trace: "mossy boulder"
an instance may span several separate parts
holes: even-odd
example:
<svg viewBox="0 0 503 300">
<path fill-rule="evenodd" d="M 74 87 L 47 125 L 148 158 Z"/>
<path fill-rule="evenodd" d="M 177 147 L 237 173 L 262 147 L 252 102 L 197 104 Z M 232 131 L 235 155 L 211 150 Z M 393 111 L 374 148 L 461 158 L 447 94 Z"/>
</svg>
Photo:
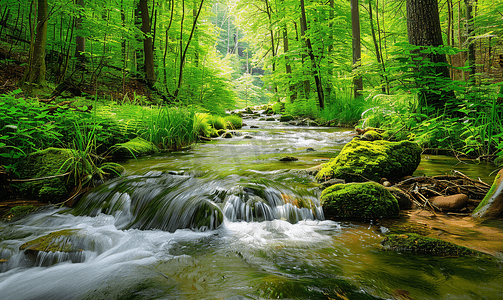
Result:
<svg viewBox="0 0 503 300">
<path fill-rule="evenodd" d="M 346 144 L 338 156 L 332 159 L 324 165 L 316 177 L 320 181 L 325 181 L 329 179 L 336 178 L 343 179 L 347 182 L 379 181 L 383 177 L 397 181 L 402 178 L 413 174 L 420 162 L 422 149 L 417 143 L 409 141 L 392 142 L 383 140 L 369 141 L 363 141 L 359 137 L 355 137 L 350 143 Z"/>
<path fill-rule="evenodd" d="M 56 231 L 27 242 L 21 245 L 19 249 L 24 251 L 28 254 L 36 254 L 39 252 L 57 252 L 55 251 L 64 252 L 73 252 L 82 251 L 82 249 L 76 245 L 76 241 L 72 241 L 72 237 L 76 236 L 79 230 L 77 229 L 65 229 L 67 230 Z"/>
<path fill-rule="evenodd" d="M 23 217 L 37 210 L 38 208 L 33 205 L 21 205 L 13 207 L 0 219 L 0 220 L 5 221 L 9 221 L 18 219 Z"/>
<path fill-rule="evenodd" d="M 413 233 L 407 233 L 405 234 L 393 234 L 387 235 L 381 243 L 386 250 L 391 250 L 403 252 L 410 252 L 416 254 L 426 254 L 436 256 L 452 257 L 465 256 L 475 256 L 483 254 L 471 249 L 448 242 L 438 239 L 426 237 Z"/>
<path fill-rule="evenodd" d="M 138 137 L 125 143 L 118 144 L 114 145 L 113 154 L 115 157 L 124 159 L 138 157 L 153 154 L 159 152 L 159 148 L 152 143 L 140 137 Z"/>
<path fill-rule="evenodd" d="M 381 185 L 375 182 L 367 182 L 362 183 L 336 184 L 324 190 L 321 196 L 321 203 L 325 217 L 330 219 L 341 218 L 363 219 L 392 218 L 397 217 L 399 213 L 399 206 L 397 201 L 389 191 Z"/>
<path fill-rule="evenodd" d="M 74 185 L 72 180 L 67 180 L 68 176 L 57 176 L 65 173 L 71 165 L 74 150 L 57 148 L 47 148 L 47 149 L 34 152 L 21 161 L 18 168 L 21 179 L 32 179 L 47 178 L 39 180 L 23 182 L 18 185 L 21 196 L 26 197 L 36 197 L 43 201 L 50 201 L 57 202 L 66 200 L 70 190 Z"/>
<path fill-rule="evenodd" d="M 361 139 L 365 141 L 371 141 L 380 140 L 382 139 L 382 135 L 376 131 L 375 130 L 371 130 L 366 132 L 362 135 Z"/>
<path fill-rule="evenodd" d="M 280 122 L 287 122 L 291 121 L 295 119 L 296 118 L 292 116 L 287 114 L 285 115 L 281 115 L 280 118 Z"/>
</svg>

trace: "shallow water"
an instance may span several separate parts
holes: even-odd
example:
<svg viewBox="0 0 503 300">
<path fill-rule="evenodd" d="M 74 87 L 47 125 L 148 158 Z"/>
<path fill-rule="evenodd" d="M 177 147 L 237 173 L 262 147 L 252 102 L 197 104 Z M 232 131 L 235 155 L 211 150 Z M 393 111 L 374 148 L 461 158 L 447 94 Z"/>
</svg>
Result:
<svg viewBox="0 0 503 300">
<path fill-rule="evenodd" d="M 127 173 L 124 178 L 102 186 L 82 201 L 83 214 L 72 215 L 55 209 L 47 209 L 13 223 L 0 223 L 0 290 L 2 299 L 498 299 L 503 297 L 502 261 L 498 259 L 478 258 L 443 258 L 383 251 L 379 244 L 385 232 L 393 229 L 394 224 L 339 222 L 324 220 L 317 201 L 320 192 L 309 176 L 289 171 L 314 166 L 336 155 L 353 134 L 345 129 L 293 127 L 272 122 L 246 121 L 247 125 L 257 125 L 259 129 L 242 128 L 232 139 L 220 139 L 196 146 L 190 150 L 162 154 L 125 162 Z M 78 229 L 67 241 L 81 248 L 73 257 L 59 253 L 34 257 L 18 249 L 23 243 L 61 229 Z M 192 223 L 195 212 L 179 203 L 191 203 L 196 207 L 208 204 L 208 219 L 213 218 L 211 227 Z M 435 165 L 435 174 L 443 174 L 452 168 L 452 163 L 439 157 Z M 461 172 L 480 175 L 490 181 L 489 168 L 474 167 Z M 416 172 L 430 172 L 436 157 L 429 156 Z M 299 161 L 279 162 L 283 156 L 295 156 Z M 186 222 L 185 230 L 165 224 Z M 224 214 L 220 224 L 214 215 L 215 211 Z M 308 207 L 302 211 L 299 202 Z"/>
</svg>

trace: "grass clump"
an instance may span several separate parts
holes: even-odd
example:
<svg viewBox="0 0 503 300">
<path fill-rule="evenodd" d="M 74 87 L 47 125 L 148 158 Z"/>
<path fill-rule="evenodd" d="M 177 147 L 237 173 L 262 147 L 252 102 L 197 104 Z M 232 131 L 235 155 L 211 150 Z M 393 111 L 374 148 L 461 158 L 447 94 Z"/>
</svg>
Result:
<svg viewBox="0 0 503 300">
<path fill-rule="evenodd" d="M 238 129 L 242 128 L 242 120 L 239 116 L 235 115 L 231 115 L 224 117 L 224 118 L 226 122 L 227 128 Z"/>
<path fill-rule="evenodd" d="M 208 121 L 212 127 L 216 130 L 222 130 L 220 129 L 226 130 L 227 128 L 227 122 L 225 118 L 220 116 L 210 115 L 208 117 Z"/>
</svg>

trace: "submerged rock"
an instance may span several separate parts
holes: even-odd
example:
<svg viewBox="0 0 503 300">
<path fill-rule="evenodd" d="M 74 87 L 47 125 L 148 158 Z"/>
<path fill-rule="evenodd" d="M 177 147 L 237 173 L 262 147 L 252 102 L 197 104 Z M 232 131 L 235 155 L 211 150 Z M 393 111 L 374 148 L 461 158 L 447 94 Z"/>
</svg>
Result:
<svg viewBox="0 0 503 300">
<path fill-rule="evenodd" d="M 68 176 L 58 176 L 69 171 L 72 166 L 72 158 L 76 156 L 74 150 L 58 148 L 49 148 L 34 152 L 21 161 L 18 167 L 21 179 L 32 179 L 45 178 L 40 180 L 23 182 L 18 185 L 21 196 L 26 197 L 37 197 L 44 201 L 50 201 L 57 202 L 66 200 L 70 190 L 73 186 L 73 180 L 68 180 Z"/>
<path fill-rule="evenodd" d="M 475 209 L 472 214 L 472 216 L 477 218 L 496 217 L 503 211 L 503 169 L 498 172 L 498 173 L 489 191 L 484 198 L 480 203 Z"/>
<path fill-rule="evenodd" d="M 280 160 L 280 161 L 285 162 L 297 161 L 298 159 L 298 158 L 290 156 L 284 156 L 286 157 L 282 157 Z"/>
<path fill-rule="evenodd" d="M 21 245 L 19 249 L 25 251 L 25 253 L 37 253 L 41 251 L 44 252 L 70 252 L 83 251 L 68 239 L 69 237 L 74 235 L 80 230 L 74 229 L 68 229 L 66 230 L 56 231 L 33 240 L 27 242 Z"/>
<path fill-rule="evenodd" d="M 321 204 L 326 218 L 348 218 L 365 219 L 388 218 L 398 217 L 399 211 L 399 206 L 397 201 L 389 191 L 381 185 L 375 182 L 368 182 L 364 183 L 336 184 L 324 190 L 321 196 Z"/>
<path fill-rule="evenodd" d="M 119 158 L 131 158 L 143 156 L 159 152 L 159 149 L 152 143 L 140 137 L 134 139 L 125 143 L 117 144 L 114 146 L 113 155 Z"/>
<path fill-rule="evenodd" d="M 398 180 L 406 176 L 413 174 L 420 162 L 422 149 L 417 143 L 409 141 L 391 142 L 382 140 L 370 141 L 363 141 L 356 136 L 350 143 L 346 144 L 338 156 L 330 160 L 328 163 L 324 164 L 322 169 L 317 175 L 317 179 L 324 181 L 333 178 L 338 178 L 343 179 L 347 182 L 379 181 L 383 177 L 393 180 Z"/>
<path fill-rule="evenodd" d="M 461 209 L 465 207 L 469 200 L 468 196 L 464 194 L 454 194 L 456 195 L 440 196 L 430 197 L 429 201 L 436 206 L 444 211 L 456 211 Z"/>
<path fill-rule="evenodd" d="M 411 252 L 415 254 L 427 254 L 435 256 L 446 256 L 450 257 L 455 256 L 467 256 L 480 255 L 481 253 L 471 249 L 438 239 L 426 237 L 412 233 L 408 233 L 406 234 L 391 234 L 385 237 L 381 244 L 386 250 L 390 250 L 406 252 Z"/>
</svg>

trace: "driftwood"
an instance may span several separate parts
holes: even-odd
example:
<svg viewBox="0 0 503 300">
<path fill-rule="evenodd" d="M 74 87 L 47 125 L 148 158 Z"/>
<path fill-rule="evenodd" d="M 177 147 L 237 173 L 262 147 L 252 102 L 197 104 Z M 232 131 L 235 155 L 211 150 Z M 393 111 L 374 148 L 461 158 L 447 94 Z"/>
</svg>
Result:
<svg viewBox="0 0 503 300">
<path fill-rule="evenodd" d="M 442 210 L 427 200 L 435 196 L 446 196 L 458 194 L 466 194 L 469 198 L 468 209 L 473 210 L 481 201 L 487 193 L 491 186 L 480 180 L 475 180 L 470 178 L 458 171 L 454 171 L 454 175 L 444 175 L 429 177 L 424 176 L 408 178 L 394 185 L 394 187 L 398 188 L 404 192 L 409 198 L 413 202 L 418 206 L 433 212 L 440 211 Z"/>
</svg>

